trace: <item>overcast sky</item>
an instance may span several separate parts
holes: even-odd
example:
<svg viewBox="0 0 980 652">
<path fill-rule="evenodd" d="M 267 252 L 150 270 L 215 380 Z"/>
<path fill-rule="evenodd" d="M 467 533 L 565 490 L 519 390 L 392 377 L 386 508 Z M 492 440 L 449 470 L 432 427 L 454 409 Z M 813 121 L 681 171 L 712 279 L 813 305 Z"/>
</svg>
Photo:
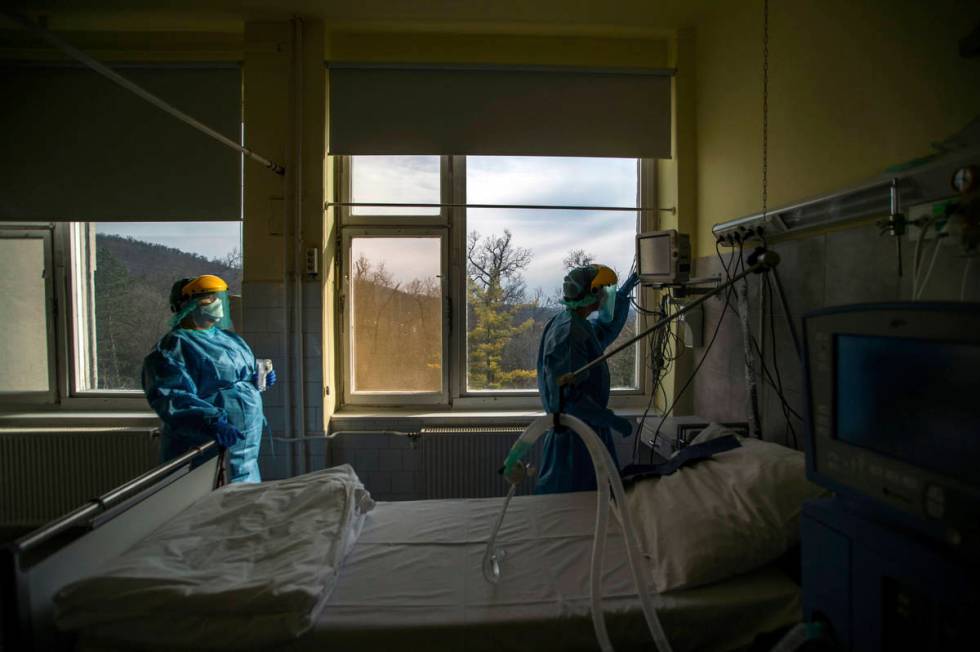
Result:
<svg viewBox="0 0 980 652">
<path fill-rule="evenodd" d="M 472 204 L 519 204 L 612 206 L 632 207 L 637 201 L 637 163 L 635 159 L 515 157 L 467 157 L 467 201 Z M 528 289 L 541 288 L 548 296 L 557 291 L 565 271 L 561 261 L 572 250 L 581 249 L 593 255 L 596 261 L 613 267 L 623 278 L 629 271 L 634 256 L 636 215 L 632 212 L 551 210 L 468 209 L 466 230 L 479 232 L 482 236 L 501 235 L 506 228 L 512 232 L 514 245 L 532 250 L 532 260 L 525 273 Z M 439 157 L 355 157 L 353 168 L 353 201 L 436 203 L 440 202 Z M 190 223 L 99 223 L 99 232 L 129 236 L 218 259 L 241 247 L 241 223 Z M 387 269 L 403 284 L 438 272 L 438 249 L 436 241 L 417 241 L 407 248 L 399 240 L 386 239 L 358 249 L 385 261 Z M 374 214 L 426 214 L 431 209 L 369 209 Z"/>
<path fill-rule="evenodd" d="M 637 202 L 637 163 L 635 159 L 616 159 L 541 157 L 467 157 L 467 202 L 471 204 L 520 204 L 631 207 Z M 565 271 L 561 262 L 572 250 L 581 249 L 593 255 L 596 261 L 611 266 L 625 277 L 632 264 L 635 245 L 636 214 L 632 212 L 470 208 L 467 213 L 467 231 L 476 231 L 483 236 L 502 235 L 505 229 L 512 232 L 514 245 L 532 250 L 532 260 L 525 273 L 528 289 L 541 288 L 548 296 L 560 287 Z M 436 203 L 440 202 L 439 159 L 434 157 L 357 157 L 353 167 L 353 201 L 358 202 Z M 416 254 L 426 246 L 421 243 L 414 244 L 409 251 L 399 247 L 396 240 L 365 247 L 385 257 L 387 269 L 403 282 L 433 271 L 432 261 Z M 423 214 L 439 211 L 427 209 L 360 209 L 354 209 L 363 214 Z"/>
</svg>

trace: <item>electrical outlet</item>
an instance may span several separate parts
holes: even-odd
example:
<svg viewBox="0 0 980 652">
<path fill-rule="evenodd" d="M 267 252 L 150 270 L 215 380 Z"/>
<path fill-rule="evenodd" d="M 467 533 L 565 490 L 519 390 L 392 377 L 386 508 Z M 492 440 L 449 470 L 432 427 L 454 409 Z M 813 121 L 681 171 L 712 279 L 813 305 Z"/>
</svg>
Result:
<svg viewBox="0 0 980 652">
<path fill-rule="evenodd" d="M 920 226 L 912 222 L 919 220 L 932 219 L 936 220 L 929 226 L 922 240 L 936 239 L 937 235 L 945 233 L 948 223 L 948 218 L 946 214 L 946 208 L 949 203 L 957 201 L 953 199 L 945 199 L 937 201 L 920 204 L 909 207 L 906 213 L 906 218 L 908 222 L 907 234 L 910 241 L 914 242 L 919 239 Z"/>
<path fill-rule="evenodd" d="M 314 276 L 318 274 L 319 268 L 319 252 L 317 248 L 311 248 L 306 249 L 305 256 L 305 270 L 307 275 Z"/>
</svg>

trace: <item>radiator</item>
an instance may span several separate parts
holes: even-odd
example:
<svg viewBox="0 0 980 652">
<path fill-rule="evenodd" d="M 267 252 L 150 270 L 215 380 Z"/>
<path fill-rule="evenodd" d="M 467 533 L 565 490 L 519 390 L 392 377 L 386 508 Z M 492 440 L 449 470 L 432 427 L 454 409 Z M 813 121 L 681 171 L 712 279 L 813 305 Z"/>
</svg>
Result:
<svg viewBox="0 0 980 652">
<path fill-rule="evenodd" d="M 0 428 L 0 526 L 18 528 L 39 526 L 78 507 L 90 499 L 96 497 L 159 465 L 159 440 L 153 437 L 151 428 L 76 427 L 72 428 Z"/>
<path fill-rule="evenodd" d="M 421 428 L 419 448 L 421 452 L 425 499 L 492 497 L 504 495 L 510 486 L 498 472 L 511 447 L 523 430 L 524 426 L 429 427 Z M 529 493 L 533 482 L 523 482 L 517 493 Z M 537 446 L 527 459 L 537 466 Z"/>
</svg>

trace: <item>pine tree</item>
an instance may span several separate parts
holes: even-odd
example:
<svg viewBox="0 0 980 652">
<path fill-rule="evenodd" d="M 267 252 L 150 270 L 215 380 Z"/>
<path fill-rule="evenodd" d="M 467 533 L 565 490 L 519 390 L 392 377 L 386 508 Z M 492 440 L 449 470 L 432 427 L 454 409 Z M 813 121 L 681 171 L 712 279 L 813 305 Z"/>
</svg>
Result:
<svg viewBox="0 0 980 652">
<path fill-rule="evenodd" d="M 532 329 L 535 324 L 533 317 L 516 324 L 518 313 L 530 306 L 525 300 L 526 288 L 522 274 L 533 257 L 529 249 L 513 246 L 511 232 L 505 230 L 503 236 L 490 235 L 483 239 L 476 231 L 468 235 L 468 281 L 467 285 L 470 325 L 468 336 L 468 386 L 473 389 L 516 389 L 533 388 L 537 370 L 505 363 L 505 350 L 514 338 Z"/>
</svg>

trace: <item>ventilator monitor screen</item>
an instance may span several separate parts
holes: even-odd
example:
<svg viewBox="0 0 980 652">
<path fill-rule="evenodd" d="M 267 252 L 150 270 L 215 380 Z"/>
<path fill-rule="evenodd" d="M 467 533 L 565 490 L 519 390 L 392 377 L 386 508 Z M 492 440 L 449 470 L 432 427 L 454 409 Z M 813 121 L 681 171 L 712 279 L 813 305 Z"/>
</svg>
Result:
<svg viewBox="0 0 980 652">
<path fill-rule="evenodd" d="M 638 267 L 640 276 L 658 275 L 667 275 L 671 273 L 673 268 L 673 263 L 671 255 L 672 245 L 670 234 L 664 233 L 638 238 Z"/>
<path fill-rule="evenodd" d="M 835 439 L 953 477 L 968 481 L 977 474 L 976 463 L 980 456 L 980 345 L 948 341 L 899 337 L 838 334 L 834 338 L 834 429 Z"/>
</svg>

